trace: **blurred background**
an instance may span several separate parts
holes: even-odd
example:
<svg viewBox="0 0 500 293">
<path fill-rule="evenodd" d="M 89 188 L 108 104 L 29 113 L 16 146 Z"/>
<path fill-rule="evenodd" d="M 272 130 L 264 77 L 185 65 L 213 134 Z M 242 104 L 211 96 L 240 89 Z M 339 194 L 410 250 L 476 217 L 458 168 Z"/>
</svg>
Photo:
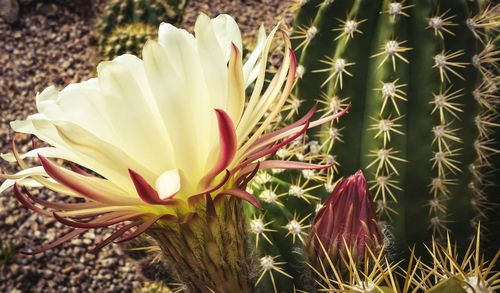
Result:
<svg viewBox="0 0 500 293">
<path fill-rule="evenodd" d="M 12 137 L 9 122 L 36 112 L 34 95 L 50 85 L 55 85 L 61 88 L 70 83 L 82 81 L 94 76 L 96 63 L 126 52 L 140 53 L 140 49 L 148 38 L 155 38 L 156 30 L 160 21 L 166 21 L 191 31 L 198 14 L 202 12 L 214 17 L 221 13 L 227 13 L 233 16 L 239 24 L 246 42 L 250 47 L 259 25 L 263 22 L 268 30 L 281 21 L 290 25 L 292 16 L 290 1 L 276 0 L 247 0 L 243 1 L 217 0 L 193 0 L 189 2 L 157 0 L 140 1 L 128 0 L 76 0 L 70 1 L 0 0 L 0 153 L 9 152 Z M 135 292 L 146 289 L 153 293 L 160 289 L 149 283 L 161 278 L 155 266 L 142 266 L 152 261 L 135 256 L 123 257 L 124 250 L 107 247 L 96 256 L 84 252 L 106 234 L 90 232 L 60 247 L 32 257 L 14 253 L 20 249 L 34 247 L 51 241 L 70 230 L 50 219 L 42 217 L 25 209 L 12 197 L 1 194 L 0 202 L 0 292 Z M 19 136 L 16 141 L 23 151 L 30 147 L 31 137 Z M 1 161 L 0 166 L 1 171 L 13 172 L 16 166 Z M 45 190 L 40 196 L 47 199 L 54 195 Z"/>
</svg>

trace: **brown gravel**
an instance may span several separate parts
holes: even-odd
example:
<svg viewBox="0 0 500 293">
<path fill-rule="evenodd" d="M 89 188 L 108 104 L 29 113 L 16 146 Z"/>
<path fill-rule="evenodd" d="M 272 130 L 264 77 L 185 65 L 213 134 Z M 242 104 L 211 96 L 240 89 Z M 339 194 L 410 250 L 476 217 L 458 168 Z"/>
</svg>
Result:
<svg viewBox="0 0 500 293">
<path fill-rule="evenodd" d="M 94 75 L 95 34 L 93 30 L 95 19 L 94 13 L 76 7 L 68 1 L 60 2 L 21 0 L 20 18 L 15 24 L 9 25 L 0 19 L 0 152 L 8 152 L 11 139 L 10 121 L 24 118 L 28 115 L 36 112 L 35 101 L 35 94 L 51 84 L 61 88 L 69 83 L 85 80 Z M 39 255 L 33 256 L 16 255 L 8 265 L 0 265 L 0 292 L 131 292 L 135 289 L 142 286 L 144 277 L 137 272 L 139 269 L 133 260 L 122 256 L 123 252 L 115 247 L 107 247 L 97 255 L 86 254 L 86 248 L 91 247 L 109 231 L 92 231 L 59 247 Z M 286 8 L 288 1 L 272 0 L 256 0 L 238 1 L 206 0 L 200 1 L 192 0 L 186 12 L 184 27 L 191 28 L 199 12 L 204 12 L 211 16 L 215 16 L 219 13 L 227 13 L 235 16 L 245 36 L 253 37 L 259 24 L 263 21 L 268 29 L 272 28 L 278 21 L 283 20 L 289 23 L 291 18 Z M 29 249 L 52 240 L 70 231 L 59 223 L 28 211 L 19 204 L 9 193 L 0 194 L 0 239 L 4 242 L 13 241 L 20 249 L 25 248 Z M 22 150 L 27 150 L 30 138 L 26 136 L 20 136 L 17 141 Z M 0 160 L 0 171 L 5 172 L 15 172 L 14 166 Z M 39 195 L 36 190 L 34 194 L 44 199 L 53 199 L 55 195 L 43 189 Z"/>
<path fill-rule="evenodd" d="M 43 6 L 36 10 L 34 4 L 21 6 L 21 18 L 13 25 L 8 25 L 0 20 L 0 130 L 1 152 L 8 151 L 11 133 L 9 129 L 9 122 L 16 119 L 21 119 L 35 112 L 35 94 L 51 84 L 61 87 L 69 83 L 84 80 L 92 76 L 95 37 L 92 31 L 93 19 L 84 17 L 71 6 Z M 80 238 L 74 239 L 71 243 L 36 256 L 16 255 L 11 263 L 0 267 L 0 292 L 131 292 L 135 286 L 139 286 L 142 279 L 137 273 L 134 264 L 119 255 L 120 250 L 106 249 L 96 256 L 85 252 L 86 245 L 92 247 L 97 236 L 92 232 L 88 232 Z M 58 223 L 28 211 L 22 207 L 6 192 L 0 196 L 0 236 L 3 242 L 13 241 L 20 249 L 34 247 L 55 239 L 69 230 Z M 14 172 L 13 166 L 2 162 L 0 166 L 3 171 Z M 53 197 L 54 195 L 44 190 L 41 198 Z M 24 135 L 18 143 L 25 143 L 30 139 Z"/>
<path fill-rule="evenodd" d="M 219 14 L 228 14 L 234 17 L 239 26 L 244 38 L 253 38 L 256 34 L 259 25 L 264 24 L 268 32 L 280 22 L 288 25 L 292 23 L 293 14 L 290 8 L 294 0 L 211 0 L 205 0 L 201 1 L 191 0 L 190 5 L 186 8 L 185 17 L 183 23 L 183 27 L 189 30 L 193 28 L 197 15 L 203 12 L 211 17 L 215 17 Z"/>
</svg>

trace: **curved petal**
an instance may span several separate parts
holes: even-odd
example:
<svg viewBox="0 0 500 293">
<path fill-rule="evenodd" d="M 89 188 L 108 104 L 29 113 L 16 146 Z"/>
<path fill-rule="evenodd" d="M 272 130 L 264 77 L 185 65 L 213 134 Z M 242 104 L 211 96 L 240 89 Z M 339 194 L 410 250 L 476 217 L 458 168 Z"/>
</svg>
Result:
<svg viewBox="0 0 500 293">
<path fill-rule="evenodd" d="M 259 201 L 251 194 L 244 190 L 235 188 L 233 189 L 225 190 L 220 193 L 217 197 L 224 195 L 229 195 L 234 196 L 243 200 L 247 201 L 259 209 L 262 208 L 262 207 Z M 214 199 L 217 200 L 217 199 L 218 198 Z"/>
<path fill-rule="evenodd" d="M 134 188 L 128 177 L 127 169 L 130 168 L 137 170 L 147 178 L 152 180 L 156 179 L 156 174 L 142 164 L 143 162 L 139 163 L 116 146 L 105 142 L 99 139 L 90 133 L 76 125 L 66 122 L 54 121 L 55 125 L 47 125 L 47 127 L 54 127 L 58 135 L 71 149 L 73 153 L 78 154 L 81 159 L 75 163 L 94 171 L 109 180 L 129 193 L 133 193 Z"/>
<path fill-rule="evenodd" d="M 77 196 L 77 194 L 70 189 L 56 182 L 51 178 L 45 178 L 48 176 L 44 169 L 40 166 L 35 166 L 37 167 L 27 168 L 22 170 L 17 173 L 13 174 L 1 174 L 0 177 L 6 179 L 0 187 L 0 193 L 11 187 L 15 184 L 22 186 L 31 187 L 40 187 L 44 186 L 57 192 L 73 196 Z M 41 177 L 44 180 L 40 180 Z"/>
<path fill-rule="evenodd" d="M 14 195 L 19 202 L 25 207 L 31 210 L 44 216 L 50 217 L 52 215 L 49 212 L 36 206 L 32 203 L 22 194 L 17 185 L 18 184 L 13 184 Z"/>
<path fill-rule="evenodd" d="M 161 218 L 164 216 L 156 216 L 152 218 L 139 225 L 134 231 L 125 237 L 117 241 L 114 241 L 114 243 L 123 243 L 123 242 L 131 240 L 135 238 L 141 234 L 154 224 Z"/>
<path fill-rule="evenodd" d="M 259 58 L 261 58 L 262 50 L 263 52 L 266 42 L 266 38 L 267 38 L 264 26 L 262 24 L 259 28 L 257 39 L 257 43 L 254 49 L 243 66 L 243 72 L 245 84 L 245 89 L 254 82 L 258 75 L 261 67 L 262 66 L 261 62 L 258 62 Z"/>
<path fill-rule="evenodd" d="M 297 122 L 300 122 L 307 118 L 308 114 L 307 114 L 296 122 L 284 128 L 279 130 L 274 133 L 267 134 L 262 136 L 262 137 L 255 141 L 256 147 L 261 146 L 264 144 L 269 144 L 298 132 L 301 131 L 301 125 Z M 309 123 L 308 129 L 315 127 L 334 120 L 339 118 L 348 113 L 350 108 L 351 108 L 352 104 L 348 104 L 342 111 L 336 113 L 329 116 L 324 117 L 317 120 L 311 121 Z"/>
<path fill-rule="evenodd" d="M 0 193 L 1 193 L 13 186 L 15 184 L 20 185 L 18 186 L 33 187 L 43 187 L 44 185 L 33 179 L 29 178 L 22 178 L 24 179 L 19 179 L 15 180 L 11 179 L 8 179 L 2 182 L 0 186 Z"/>
<path fill-rule="evenodd" d="M 219 129 L 219 146 L 218 150 L 219 154 L 218 158 L 215 164 L 208 174 L 200 182 L 202 189 L 210 184 L 214 177 L 227 168 L 232 161 L 236 153 L 237 149 L 237 141 L 235 129 L 234 125 L 227 113 L 220 109 L 216 109 L 216 111 Z"/>
<path fill-rule="evenodd" d="M 59 210 L 78 210 L 91 208 L 95 208 L 104 206 L 104 205 L 94 202 L 72 203 L 66 203 L 52 202 L 46 201 L 34 196 L 26 190 L 26 194 L 30 200 L 31 200 L 36 203 L 41 205 L 46 208 L 54 209 Z"/>
<path fill-rule="evenodd" d="M 132 167 L 137 170 L 141 170 L 141 173 L 146 173 L 145 168 L 138 164 L 115 146 L 101 140 L 94 135 L 73 123 L 65 121 L 51 121 L 43 117 L 43 115 L 34 115 L 28 119 L 23 121 L 15 121 L 11 123 L 12 128 L 16 131 L 35 135 L 42 140 L 61 150 L 64 154 L 70 154 L 70 158 L 64 158 L 85 167 L 95 172 L 112 181 L 118 185 L 133 190 L 133 186 L 128 178 L 127 171 L 128 166 Z"/>
<path fill-rule="evenodd" d="M 137 226 L 141 224 L 141 222 L 140 221 L 136 221 L 131 223 L 130 223 L 118 229 L 114 232 L 108 237 L 94 247 L 93 249 L 89 250 L 89 253 L 93 253 L 94 254 L 98 252 L 105 246 L 121 236 L 132 228 Z"/>
<path fill-rule="evenodd" d="M 175 168 L 174 157 L 169 135 L 161 119 L 149 88 L 142 60 L 132 55 L 122 55 L 113 61 L 100 63 L 98 67 L 98 78 L 103 100 L 105 104 L 106 115 L 111 122 L 112 128 L 110 132 L 116 134 L 115 140 L 111 143 L 116 146 L 120 146 L 123 151 L 156 173 L 160 173 L 165 169 Z"/>
<path fill-rule="evenodd" d="M 250 113 L 250 119 L 245 127 L 249 128 L 244 130 L 246 135 L 250 135 L 249 129 L 254 129 L 270 106 L 272 101 L 276 102 L 269 114 L 259 126 L 251 135 L 249 139 L 244 143 L 238 151 L 234 165 L 239 164 L 248 150 L 254 143 L 265 131 L 270 124 L 280 112 L 293 87 L 296 77 L 295 73 L 297 64 L 293 51 L 289 49 L 289 54 L 287 54 L 283 61 L 282 68 L 287 69 L 288 75 L 283 71 L 285 73 L 278 76 L 277 83 L 266 97 L 259 101 L 254 109 L 255 113 Z M 285 38 L 287 46 L 285 47 L 290 49 L 290 44 L 289 40 Z M 244 116 L 250 111 L 247 106 Z M 281 90 L 282 85 L 286 78 L 286 82 L 283 89 Z"/>
<path fill-rule="evenodd" d="M 40 166 L 36 166 L 31 168 L 22 170 L 14 174 L 0 174 L 0 178 L 17 180 L 18 179 L 23 179 L 27 177 L 36 176 L 47 176 L 47 174 L 44 169 Z"/>
<path fill-rule="evenodd" d="M 78 124 L 81 127 L 92 133 L 100 138 L 109 142 L 116 140 L 116 137 L 112 131 L 110 122 L 105 113 L 105 102 L 101 94 L 98 79 L 93 78 L 83 82 L 69 85 L 59 92 L 53 87 L 49 87 L 36 96 L 36 100 L 38 111 L 44 115 L 47 119 L 66 121 Z M 92 113 L 92 119 L 88 119 L 88 113 Z"/>
<path fill-rule="evenodd" d="M 73 156 L 69 153 L 60 149 L 53 147 L 41 147 L 29 151 L 23 154 L 20 154 L 20 159 L 33 158 L 38 157 L 38 155 L 42 155 L 49 158 L 58 158 L 66 160 L 72 160 Z M 16 162 L 16 159 L 13 153 L 6 153 L 4 154 L 0 154 L 1 158 L 9 162 Z"/>
<path fill-rule="evenodd" d="M 205 173 L 209 167 L 206 161 L 209 156 L 209 152 L 216 143 L 216 123 L 207 93 L 200 63 L 192 56 L 197 56 L 196 49 L 193 36 L 168 24 L 162 24 L 161 29 L 165 45 L 152 41 L 148 42 L 145 47 L 143 53 L 148 82 L 157 104 L 164 124 L 169 134 L 175 156 L 175 167 L 190 175 L 183 180 L 188 184 L 183 184 L 183 189 L 194 191 L 198 182 Z"/>
<path fill-rule="evenodd" d="M 176 204 L 177 201 L 172 200 L 175 194 L 175 193 L 171 194 L 165 198 L 161 198 L 157 191 L 147 182 L 145 178 L 138 173 L 133 170 L 129 169 L 129 173 L 137 192 L 139 196 L 145 203 L 152 204 L 167 205 L 171 205 Z"/>
<path fill-rule="evenodd" d="M 129 199 L 124 197 L 125 192 L 114 185 L 108 180 L 95 177 L 84 176 L 66 169 L 59 167 L 40 155 L 39 158 L 42 165 L 48 175 L 58 182 L 89 199 L 97 202 L 118 205 L 139 203 L 139 201 Z"/>
<path fill-rule="evenodd" d="M 228 82 L 227 63 L 225 55 L 225 49 L 221 48 L 214 29 L 213 24 L 208 16 L 204 14 L 200 14 L 195 24 L 196 41 L 199 59 L 202 66 L 202 70 L 210 99 L 212 102 L 212 107 L 215 108 L 227 109 L 228 90 L 227 86 Z M 231 50 L 229 42 L 229 52 Z"/>
<path fill-rule="evenodd" d="M 78 228 L 85 228 L 90 229 L 110 226 L 132 219 L 137 218 L 143 214 L 137 213 L 113 213 L 117 215 L 115 218 L 103 220 L 102 216 L 95 219 L 89 222 L 82 222 L 71 220 L 61 216 L 57 213 L 53 211 L 53 217 L 59 222 L 67 226 Z"/>
<path fill-rule="evenodd" d="M 259 169 L 286 169 L 295 170 L 293 169 L 302 170 L 319 170 L 331 168 L 335 164 L 324 165 L 320 165 L 302 162 L 291 161 L 271 160 L 267 160 L 262 162 L 257 162 L 260 164 Z M 253 163 L 247 165 L 240 169 L 239 176 L 247 174 L 251 172 L 255 169 L 255 164 L 258 163 Z M 236 170 L 231 171 L 236 173 Z"/>
<path fill-rule="evenodd" d="M 238 25 L 234 19 L 230 16 L 226 14 L 220 14 L 215 18 L 210 20 L 215 34 L 216 39 L 224 55 L 226 63 L 230 58 L 231 52 L 231 47 L 233 43 L 241 53 L 242 49 L 242 42 L 241 33 L 239 29 Z"/>
<path fill-rule="evenodd" d="M 83 233 L 87 231 L 89 229 L 77 228 L 56 240 L 55 241 L 48 244 L 44 245 L 41 247 L 28 252 L 29 251 L 20 251 L 20 253 L 29 255 L 33 255 L 44 252 L 45 251 L 58 246 L 65 242 L 70 240 Z"/>
<path fill-rule="evenodd" d="M 240 119 L 243 112 L 245 101 L 245 89 L 244 78 L 242 68 L 241 54 L 239 50 L 236 45 L 232 44 L 231 56 L 229 62 L 228 71 L 229 69 L 228 88 L 229 95 L 228 100 L 228 113 L 236 126 L 238 124 Z"/>
<path fill-rule="evenodd" d="M 246 140 L 242 139 L 247 137 L 253 129 L 255 125 L 250 121 L 254 120 L 255 114 L 256 116 L 255 110 L 260 98 L 261 98 L 261 93 L 264 86 L 266 75 L 266 68 L 267 60 L 272 41 L 279 27 L 275 27 L 270 33 L 266 40 L 265 45 L 261 53 L 261 56 L 259 60 L 259 69 L 253 91 L 251 96 L 246 106 L 240 121 L 237 128 L 237 132 L 239 139 L 240 137 L 239 143 L 241 146 Z"/>
</svg>

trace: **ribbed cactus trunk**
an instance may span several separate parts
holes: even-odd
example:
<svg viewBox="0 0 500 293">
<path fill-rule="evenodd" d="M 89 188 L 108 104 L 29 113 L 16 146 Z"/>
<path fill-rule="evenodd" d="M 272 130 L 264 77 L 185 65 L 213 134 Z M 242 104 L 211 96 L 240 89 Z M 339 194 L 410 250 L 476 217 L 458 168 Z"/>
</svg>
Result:
<svg viewBox="0 0 500 293">
<path fill-rule="evenodd" d="M 187 292 L 214 292 L 221 293 L 236 292 L 247 293 L 253 291 L 253 284 L 251 279 L 250 266 L 251 262 L 248 256 L 244 214 L 242 210 L 241 202 L 231 199 L 223 199 L 214 204 L 209 196 L 207 197 L 206 206 L 200 204 L 200 210 L 188 216 L 177 223 L 167 222 L 158 222 L 154 228 L 150 228 L 147 232 L 156 242 L 162 251 L 167 267 L 171 269 L 172 277 L 184 285 Z"/>
<path fill-rule="evenodd" d="M 495 169 L 492 159 L 498 152 L 498 143 L 493 139 L 498 121 L 498 92 L 493 88 L 498 82 L 495 62 L 499 59 L 498 49 L 488 35 L 492 26 L 498 26 L 498 17 L 480 1 L 455 0 L 381 1 L 350 0 L 312 1 L 304 3 L 297 15 L 293 35 L 301 78 L 297 84 L 295 96 L 302 101 L 300 108 L 303 114 L 319 101 L 319 115 L 338 110 L 341 105 L 352 103 L 349 117 L 309 135 L 309 141 L 318 139 L 322 152 L 333 155 L 337 162 L 338 176 L 346 176 L 360 169 L 364 170 L 375 197 L 380 215 L 387 224 L 400 247 L 399 251 L 405 254 L 407 245 L 427 243 L 433 236 L 444 236 L 449 229 L 457 239 L 469 238 L 488 205 L 484 191 Z"/>
<path fill-rule="evenodd" d="M 175 24 L 179 24 L 182 20 L 185 8 L 189 0 L 108 0 L 103 7 L 97 26 L 98 32 L 98 53 L 99 61 L 107 60 L 111 60 L 115 57 L 127 53 L 136 55 L 140 57 L 142 53 L 142 49 L 147 40 L 156 38 L 158 25 L 163 22 Z"/>
</svg>

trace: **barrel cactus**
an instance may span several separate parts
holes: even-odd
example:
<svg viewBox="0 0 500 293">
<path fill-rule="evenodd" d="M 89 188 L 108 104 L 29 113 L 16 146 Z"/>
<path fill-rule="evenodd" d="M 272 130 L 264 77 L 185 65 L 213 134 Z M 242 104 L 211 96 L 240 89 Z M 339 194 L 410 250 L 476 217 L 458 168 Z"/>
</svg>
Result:
<svg viewBox="0 0 500 293">
<path fill-rule="evenodd" d="M 107 43 L 104 47 L 100 48 L 100 56 L 104 59 L 110 60 L 117 56 L 127 53 L 139 56 L 141 55 L 143 45 L 145 44 L 147 40 L 155 37 L 157 33 L 157 27 L 136 23 L 117 28 L 107 37 Z"/>
<path fill-rule="evenodd" d="M 177 24 L 181 22 L 185 8 L 188 2 L 187 0 L 128 0 L 124 1 L 114 0 L 110 0 L 104 6 L 97 27 L 99 33 L 98 37 L 99 51 L 99 60 L 109 60 L 124 53 L 131 53 L 138 56 L 141 56 L 141 50 L 147 40 L 157 34 L 157 27 L 162 22 Z"/>
</svg>

